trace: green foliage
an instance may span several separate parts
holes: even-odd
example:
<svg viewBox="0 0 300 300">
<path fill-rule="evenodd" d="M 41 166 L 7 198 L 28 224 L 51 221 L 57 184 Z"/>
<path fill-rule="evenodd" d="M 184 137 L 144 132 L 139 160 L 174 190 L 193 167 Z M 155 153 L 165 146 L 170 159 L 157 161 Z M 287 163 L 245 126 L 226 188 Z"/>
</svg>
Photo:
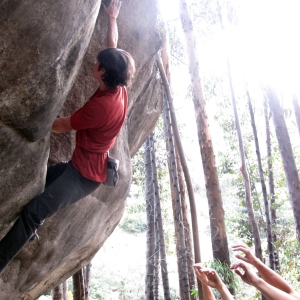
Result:
<svg viewBox="0 0 300 300">
<path fill-rule="evenodd" d="M 123 218 L 119 225 L 122 228 L 128 232 L 134 233 L 138 232 L 142 232 L 146 231 L 147 227 L 146 218 L 145 213 L 141 214 L 126 214 Z"/>
<path fill-rule="evenodd" d="M 199 293 L 197 287 L 194 285 L 193 284 L 191 291 L 191 295 L 195 297 L 194 298 L 198 299 L 199 295 Z"/>
<path fill-rule="evenodd" d="M 236 289 L 237 287 L 236 278 L 227 263 L 223 263 L 220 261 L 215 259 L 210 263 L 210 267 L 216 270 L 216 271 L 221 279 L 226 285 L 228 288 L 229 289 Z"/>
</svg>

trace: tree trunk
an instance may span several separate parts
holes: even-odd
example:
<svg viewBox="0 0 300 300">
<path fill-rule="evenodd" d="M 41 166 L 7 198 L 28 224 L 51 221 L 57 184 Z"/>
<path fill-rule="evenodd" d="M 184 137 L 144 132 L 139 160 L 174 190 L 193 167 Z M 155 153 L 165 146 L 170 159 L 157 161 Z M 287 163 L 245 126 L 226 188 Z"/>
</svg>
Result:
<svg viewBox="0 0 300 300">
<path fill-rule="evenodd" d="M 150 152 L 152 171 L 152 175 L 154 188 L 154 192 L 155 208 L 154 208 L 158 231 L 158 238 L 159 238 L 158 242 L 160 253 L 160 262 L 162 278 L 164 294 L 164 299 L 171 300 L 169 282 L 166 255 L 165 241 L 164 234 L 162 218 L 160 202 L 160 195 L 159 190 L 157 170 L 156 159 L 156 151 L 155 146 L 154 135 L 152 132 L 150 135 Z"/>
<path fill-rule="evenodd" d="M 52 290 L 52 299 L 55 300 L 64 300 L 63 285 L 64 284 L 61 284 L 59 285 Z"/>
<path fill-rule="evenodd" d="M 248 101 L 248 105 L 251 119 L 251 124 L 253 129 L 253 133 L 255 144 L 257 159 L 260 178 L 264 203 L 265 211 L 266 222 L 267 234 L 268 253 L 269 255 L 269 265 L 272 270 L 275 270 L 273 251 L 272 232 L 270 218 L 268 199 L 266 187 L 264 177 L 263 171 L 260 151 L 257 133 L 253 109 L 250 97 L 249 91 L 247 90 Z"/>
<path fill-rule="evenodd" d="M 294 110 L 297 124 L 299 136 L 300 134 L 300 107 L 298 101 L 297 95 L 295 94 L 294 93 L 292 101 L 293 103 Z"/>
<path fill-rule="evenodd" d="M 165 53 L 164 68 L 160 58 L 157 54 L 157 61 L 163 83 L 167 96 L 167 110 L 166 114 L 170 116 L 171 121 L 170 122 L 176 143 L 176 148 L 178 152 L 180 162 L 184 175 L 188 193 L 191 212 L 192 229 L 193 231 L 192 237 L 194 249 L 194 262 L 201 262 L 200 242 L 199 235 L 196 205 L 193 188 L 190 176 L 185 157 L 180 137 L 179 130 L 177 125 L 177 121 L 173 104 L 173 99 L 168 80 L 168 77 L 170 80 L 170 74 L 168 74 L 169 64 L 166 60 L 166 55 Z M 200 281 L 198 281 L 199 300 L 202 300 L 202 286 Z M 194 271 L 192 276 L 194 277 Z M 165 50 L 163 53 L 167 52 Z"/>
<path fill-rule="evenodd" d="M 85 281 L 84 270 L 83 268 L 81 269 L 73 275 L 73 300 L 86 300 L 85 293 Z"/>
<path fill-rule="evenodd" d="M 186 201 L 185 194 L 185 190 L 184 177 L 179 155 L 176 146 L 175 148 L 177 167 L 178 177 L 182 207 L 182 211 L 184 228 L 185 237 L 185 241 L 187 252 L 188 273 L 189 279 L 189 286 L 191 287 L 195 286 L 196 288 L 196 280 L 194 271 L 193 266 L 195 262 L 194 259 L 192 247 L 193 248 L 192 234 L 191 236 L 191 234 L 189 216 L 190 214 L 188 204 Z M 196 298 L 195 297 L 191 295 L 191 300 L 196 300 Z"/>
<path fill-rule="evenodd" d="M 237 110 L 235 98 L 232 82 L 230 64 L 228 59 L 227 62 L 228 72 L 231 94 L 233 111 L 234 113 L 235 123 L 238 137 L 240 154 L 241 164 L 242 165 L 240 169 L 242 173 L 244 181 L 246 202 L 248 212 L 249 220 L 251 225 L 254 241 L 255 249 L 255 253 L 258 258 L 263 261 L 262 255 L 261 242 L 258 226 L 255 216 L 251 199 L 251 191 L 249 178 L 246 165 L 244 148 L 242 136 L 240 125 L 239 118 Z"/>
<path fill-rule="evenodd" d="M 269 106 L 272 113 L 274 125 L 277 137 L 283 163 L 289 191 L 290 195 L 290 199 L 292 206 L 296 226 L 296 230 L 299 243 L 300 241 L 300 185 L 297 167 L 295 161 L 289 136 L 284 117 L 283 109 L 280 105 L 278 97 L 274 89 L 270 87 L 266 87 L 265 90 L 269 102 Z"/>
<path fill-rule="evenodd" d="M 85 288 L 86 300 L 89 300 L 90 298 L 90 292 L 91 276 L 91 272 L 92 264 L 91 262 L 89 263 L 85 266 Z"/>
<path fill-rule="evenodd" d="M 268 159 L 268 167 L 269 189 L 270 200 L 271 214 L 271 222 L 272 224 L 276 224 L 276 219 L 275 198 L 275 190 L 273 173 L 272 154 L 271 142 L 270 127 L 269 120 L 268 107 L 267 100 L 265 97 L 264 102 L 264 115 L 265 117 L 266 135 L 267 155 Z M 275 268 L 278 272 L 280 269 L 280 265 L 278 252 L 277 252 L 275 248 L 274 253 L 274 258 Z M 274 244 L 275 244 L 277 240 L 276 233 L 275 234 L 273 230 L 273 235 L 272 240 Z"/>
<path fill-rule="evenodd" d="M 223 263 L 230 265 L 230 263 L 227 238 L 225 228 L 224 213 L 220 187 L 211 137 L 209 129 L 208 119 L 206 111 L 206 106 L 201 84 L 201 80 L 199 72 L 199 62 L 197 58 L 196 43 L 194 36 L 191 19 L 188 10 L 186 0 L 180 0 L 180 10 L 182 27 L 186 38 L 189 61 L 189 67 L 193 88 L 194 97 L 193 98 L 196 116 L 197 130 L 205 178 L 208 203 L 210 210 L 210 219 L 211 231 L 213 254 L 214 258 L 219 260 Z"/>
<path fill-rule="evenodd" d="M 145 288 L 145 292 L 146 300 L 154 300 L 153 289 L 154 265 L 155 236 L 154 227 L 154 198 L 152 174 L 151 162 L 150 153 L 150 139 L 149 135 L 144 145 L 144 150 L 145 172 L 146 208 L 147 222 L 147 237 L 146 260 L 146 265 Z"/>
<path fill-rule="evenodd" d="M 63 298 L 64 300 L 68 300 L 68 280 L 65 280 L 63 284 Z"/>
<path fill-rule="evenodd" d="M 158 232 L 157 223 L 154 219 L 154 228 L 155 240 L 154 259 L 154 268 L 153 287 L 153 299 L 155 300 L 159 300 L 159 259 L 159 245 L 158 240 L 159 242 Z"/>
<path fill-rule="evenodd" d="M 175 232 L 177 235 L 177 258 L 179 261 L 179 282 L 181 294 L 181 299 L 183 300 L 187 299 L 188 300 L 190 299 L 190 291 L 188 278 L 188 274 L 187 259 L 185 241 L 183 224 L 182 215 L 181 200 L 180 198 L 178 180 L 176 162 L 173 135 L 170 119 L 167 100 L 164 94 L 164 115 L 165 131 L 167 143 L 168 156 L 170 173 L 170 182 L 172 185 L 171 189 L 173 194 L 174 208 L 174 226 L 176 226 Z"/>
</svg>

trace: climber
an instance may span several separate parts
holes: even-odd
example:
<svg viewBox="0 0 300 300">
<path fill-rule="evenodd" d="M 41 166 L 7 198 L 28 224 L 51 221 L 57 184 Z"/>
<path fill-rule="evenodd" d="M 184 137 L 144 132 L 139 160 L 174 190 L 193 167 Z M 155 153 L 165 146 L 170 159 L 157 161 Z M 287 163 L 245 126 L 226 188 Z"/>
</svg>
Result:
<svg viewBox="0 0 300 300">
<path fill-rule="evenodd" d="M 71 130 L 76 130 L 76 146 L 70 161 L 61 163 L 48 167 L 44 192 L 33 199 L 24 207 L 19 217 L 11 229 L 0 242 L 0 273 L 30 239 L 34 239 L 36 230 L 46 219 L 61 209 L 76 202 L 94 191 L 100 184 L 106 180 L 107 160 L 107 153 L 113 146 L 117 135 L 121 129 L 126 115 L 128 101 L 126 87 L 133 77 L 135 70 L 134 61 L 130 54 L 123 50 L 116 48 L 118 39 L 117 19 L 121 4 L 120 0 L 111 0 L 110 5 L 103 7 L 108 18 L 107 44 L 108 48 L 100 52 L 97 57 L 97 62 L 92 73 L 99 84 L 98 88 L 85 105 L 74 113 L 71 117 L 59 118 L 54 121 L 51 132 L 61 133 Z"/>
</svg>

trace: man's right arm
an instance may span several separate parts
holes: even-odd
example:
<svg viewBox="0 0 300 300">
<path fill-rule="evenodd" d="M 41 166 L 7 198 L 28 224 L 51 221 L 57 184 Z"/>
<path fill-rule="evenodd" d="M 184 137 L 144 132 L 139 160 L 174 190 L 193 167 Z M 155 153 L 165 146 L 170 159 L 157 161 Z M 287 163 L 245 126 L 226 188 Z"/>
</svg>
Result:
<svg viewBox="0 0 300 300">
<path fill-rule="evenodd" d="M 51 131 L 55 133 L 63 133 L 72 130 L 70 119 L 70 117 L 66 117 L 62 118 L 58 118 L 53 122 L 52 129 Z"/>
<path fill-rule="evenodd" d="M 236 274 L 239 275 L 242 280 L 246 283 L 255 287 L 269 300 L 295 300 L 298 298 L 296 298 L 292 295 L 285 292 L 269 284 L 265 281 L 257 276 L 253 270 L 251 270 L 250 265 L 242 261 L 238 261 L 234 263 L 233 263 L 230 268 L 233 269 Z M 241 268 L 244 272 L 243 274 L 240 270 Z"/>
<path fill-rule="evenodd" d="M 250 248 L 243 244 L 239 243 L 232 246 L 232 247 L 234 251 L 242 251 L 245 255 L 246 256 L 236 255 L 237 258 L 253 265 L 258 271 L 260 275 L 264 281 L 278 289 L 279 289 L 288 294 L 291 295 L 297 299 L 300 299 L 300 295 L 279 275 L 270 268 L 268 267 L 255 256 Z"/>
</svg>

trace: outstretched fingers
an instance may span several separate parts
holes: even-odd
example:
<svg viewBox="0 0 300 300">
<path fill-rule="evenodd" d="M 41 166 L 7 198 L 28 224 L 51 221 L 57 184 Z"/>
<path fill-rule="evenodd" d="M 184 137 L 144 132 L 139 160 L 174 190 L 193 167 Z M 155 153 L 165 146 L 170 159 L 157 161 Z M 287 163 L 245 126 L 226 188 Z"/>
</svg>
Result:
<svg viewBox="0 0 300 300">
<path fill-rule="evenodd" d="M 245 254 L 244 256 L 239 254 L 236 255 L 237 258 L 242 260 L 248 263 L 253 264 L 255 263 L 256 259 L 256 258 L 252 251 L 249 247 L 242 243 L 237 243 L 233 245 L 232 246 L 233 251 L 240 251 L 244 253 Z"/>
</svg>

